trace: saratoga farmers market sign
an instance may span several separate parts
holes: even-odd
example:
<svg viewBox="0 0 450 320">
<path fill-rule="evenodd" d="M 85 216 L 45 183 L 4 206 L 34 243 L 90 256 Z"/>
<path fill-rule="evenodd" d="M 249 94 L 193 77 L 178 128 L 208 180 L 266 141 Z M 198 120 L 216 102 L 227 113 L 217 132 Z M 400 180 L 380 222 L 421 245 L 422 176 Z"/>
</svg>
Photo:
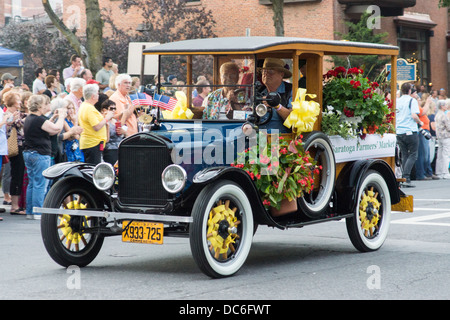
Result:
<svg viewBox="0 0 450 320">
<path fill-rule="evenodd" d="M 332 145 L 337 163 L 357 160 L 374 158 L 391 157 L 395 156 L 396 138 L 395 134 L 385 134 L 381 136 L 377 134 L 366 135 L 365 139 L 355 138 L 346 140 L 339 136 L 329 136 Z"/>
</svg>

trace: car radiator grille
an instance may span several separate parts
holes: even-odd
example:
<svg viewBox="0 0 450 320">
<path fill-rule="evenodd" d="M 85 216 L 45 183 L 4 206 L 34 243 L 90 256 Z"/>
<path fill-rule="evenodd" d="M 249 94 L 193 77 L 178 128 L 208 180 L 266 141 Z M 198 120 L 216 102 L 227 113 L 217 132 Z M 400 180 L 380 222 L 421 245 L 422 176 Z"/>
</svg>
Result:
<svg viewBox="0 0 450 320">
<path fill-rule="evenodd" d="M 119 198 L 121 203 L 125 205 L 137 205 L 164 206 L 171 195 L 164 189 L 161 180 L 161 176 L 162 172 L 171 162 L 170 156 L 167 147 L 160 145 L 149 146 L 137 145 L 122 145 L 119 152 Z"/>
</svg>

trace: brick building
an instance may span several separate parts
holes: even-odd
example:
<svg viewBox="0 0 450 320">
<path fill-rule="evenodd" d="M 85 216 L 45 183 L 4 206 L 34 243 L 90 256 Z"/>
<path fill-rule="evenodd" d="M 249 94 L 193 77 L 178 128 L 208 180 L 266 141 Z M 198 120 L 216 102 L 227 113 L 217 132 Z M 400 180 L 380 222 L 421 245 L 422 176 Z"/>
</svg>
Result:
<svg viewBox="0 0 450 320">
<path fill-rule="evenodd" d="M 420 81 L 424 84 L 432 83 L 434 88 L 448 87 L 448 68 L 443 66 L 448 64 L 447 51 L 448 9 L 438 7 L 438 0 L 318 0 L 285 0 L 284 13 L 285 36 L 325 39 L 336 39 L 336 31 L 345 33 L 346 27 L 344 21 L 358 20 L 362 12 L 366 10 L 368 6 L 374 4 L 380 6 L 382 16 L 379 30 L 375 27 L 375 32 L 389 32 L 387 42 L 400 47 L 400 56 L 410 60 L 418 61 Z M 216 24 L 213 31 L 220 37 L 235 36 L 254 36 L 275 35 L 275 31 L 272 18 L 273 14 L 272 7 L 269 0 L 190 0 L 189 6 L 203 6 L 207 9 L 212 11 Z M 131 10 L 126 14 L 119 9 L 121 1 L 115 0 L 99 0 L 101 7 L 110 10 L 111 15 L 119 28 L 137 30 L 143 19 L 139 10 Z M 64 19 L 72 25 L 76 22 L 80 30 L 84 30 L 85 23 L 84 10 L 84 0 L 64 0 Z M 107 35 L 109 30 L 104 30 Z"/>
<path fill-rule="evenodd" d="M 389 32 L 387 42 L 400 47 L 400 57 L 418 61 L 420 81 L 424 84 L 432 83 L 434 88 L 449 87 L 449 75 L 447 37 L 449 16 L 448 9 L 438 7 L 439 0 L 285 0 L 284 13 L 285 36 L 325 39 L 336 39 L 336 31 L 346 33 L 345 21 L 356 20 L 372 3 L 380 7 L 382 16 L 380 28 L 375 28 L 375 32 Z M 235 36 L 254 36 L 275 35 L 272 6 L 269 0 L 188 0 L 190 6 L 202 6 L 211 11 L 216 22 L 214 29 L 215 34 L 220 37 Z M 5 0 L 0 2 L 0 26 L 14 18 L 19 9 L 23 21 L 34 15 L 39 15 L 43 10 L 40 0 Z M 140 10 L 132 9 L 126 15 L 119 7 L 121 0 L 99 0 L 101 8 L 107 9 L 119 28 L 137 32 L 142 19 Z M 62 13 L 63 20 L 71 28 L 76 27 L 80 36 L 85 28 L 84 0 L 52 0 L 57 8 L 63 8 Z M 109 29 L 103 32 L 108 35 Z"/>
</svg>

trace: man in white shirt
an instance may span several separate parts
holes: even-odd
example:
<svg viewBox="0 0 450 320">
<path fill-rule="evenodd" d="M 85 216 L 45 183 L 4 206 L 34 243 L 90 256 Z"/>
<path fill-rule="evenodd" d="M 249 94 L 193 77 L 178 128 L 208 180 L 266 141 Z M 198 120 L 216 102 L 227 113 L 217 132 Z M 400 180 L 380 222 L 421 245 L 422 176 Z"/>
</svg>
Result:
<svg viewBox="0 0 450 320">
<path fill-rule="evenodd" d="M 63 70 L 63 77 L 65 81 L 69 78 L 75 78 L 79 76 L 84 68 L 82 65 L 81 57 L 75 54 L 71 56 L 71 66 L 68 67 Z"/>
<path fill-rule="evenodd" d="M 415 187 L 411 184 L 410 173 L 418 157 L 419 135 L 419 127 L 423 125 L 418 116 L 420 112 L 417 99 L 411 96 L 413 93 L 412 85 L 409 83 L 404 83 L 401 88 L 402 96 L 397 98 L 396 105 L 396 125 L 397 141 L 400 148 L 402 165 L 402 177 L 407 180 L 401 185 L 404 187 Z"/>
<path fill-rule="evenodd" d="M 46 70 L 43 68 L 38 68 L 37 70 L 36 68 L 35 74 L 36 78 L 33 83 L 32 90 L 33 94 L 42 94 L 47 88 L 44 82 L 44 80 L 47 75 Z"/>
</svg>

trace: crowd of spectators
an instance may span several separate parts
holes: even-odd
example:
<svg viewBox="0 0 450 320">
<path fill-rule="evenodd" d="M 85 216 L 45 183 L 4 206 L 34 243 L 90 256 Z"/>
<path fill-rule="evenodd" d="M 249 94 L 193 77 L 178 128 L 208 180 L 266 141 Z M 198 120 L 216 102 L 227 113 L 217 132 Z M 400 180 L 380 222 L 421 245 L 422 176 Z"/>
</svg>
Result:
<svg viewBox="0 0 450 320">
<path fill-rule="evenodd" d="M 450 113 L 447 112 L 450 107 L 450 100 L 447 96 L 445 89 L 427 91 L 424 86 L 416 87 L 409 83 L 404 83 L 398 92 L 396 108 L 397 107 L 396 125 L 397 141 L 400 150 L 401 166 L 401 177 L 405 179 L 401 186 L 408 187 L 414 187 L 410 180 L 427 180 L 450 179 L 449 167 L 450 159 Z"/>
<path fill-rule="evenodd" d="M 138 124 L 134 105 L 130 101 L 128 93 L 136 88 L 132 84 L 139 86 L 139 80 L 124 74 L 118 74 L 118 68 L 109 57 L 104 57 L 102 69 L 94 75 L 89 69 L 83 67 L 80 56 L 73 55 L 70 60 L 70 65 L 62 71 L 62 79 L 58 70 L 48 70 L 42 67 L 35 70 L 35 77 L 31 89 L 25 84 L 16 87 L 16 77 L 9 73 L 2 74 L 0 89 L 0 150 L 1 182 L 4 197 L 3 206 L 10 206 L 10 215 L 23 215 L 30 219 L 40 219 L 40 216 L 32 212 L 32 208 L 42 206 L 44 198 L 50 187 L 50 181 L 42 176 L 42 172 L 53 164 L 66 161 L 80 161 L 95 164 L 104 161 L 115 165 L 117 158 L 118 143 L 126 136 L 137 132 Z"/>
</svg>

